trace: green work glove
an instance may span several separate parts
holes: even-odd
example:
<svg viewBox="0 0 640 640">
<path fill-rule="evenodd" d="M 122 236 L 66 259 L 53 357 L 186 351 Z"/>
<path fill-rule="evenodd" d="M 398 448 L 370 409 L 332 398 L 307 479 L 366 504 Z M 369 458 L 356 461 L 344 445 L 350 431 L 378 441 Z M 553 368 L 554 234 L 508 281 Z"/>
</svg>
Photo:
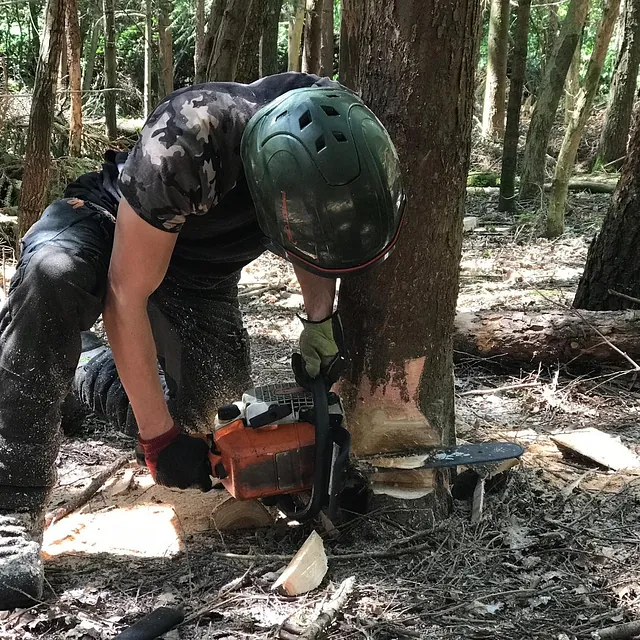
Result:
<svg viewBox="0 0 640 640">
<path fill-rule="evenodd" d="M 324 377 L 329 387 L 338 379 L 344 367 L 344 342 L 342 326 L 338 312 L 321 321 L 312 321 L 300 318 L 304 326 L 300 338 L 300 354 L 294 353 L 292 357 L 292 366 L 296 380 L 301 386 L 308 388 L 311 380 L 317 378 L 320 374 Z"/>
</svg>

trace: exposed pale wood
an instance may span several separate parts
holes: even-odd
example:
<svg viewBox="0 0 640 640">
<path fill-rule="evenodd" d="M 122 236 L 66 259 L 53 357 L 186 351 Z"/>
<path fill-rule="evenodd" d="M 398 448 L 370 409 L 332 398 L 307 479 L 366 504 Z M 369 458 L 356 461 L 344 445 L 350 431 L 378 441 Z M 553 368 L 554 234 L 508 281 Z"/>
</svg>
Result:
<svg viewBox="0 0 640 640">
<path fill-rule="evenodd" d="M 128 492 L 132 486 L 134 478 L 135 472 L 135 468 L 130 468 L 125 470 L 123 475 L 121 478 L 117 478 L 116 480 L 110 488 L 110 497 L 115 497 L 123 494 Z"/>
<path fill-rule="evenodd" d="M 285 570 L 274 584 L 271 590 L 277 590 L 291 596 L 303 594 L 318 587 L 326 575 L 328 568 L 328 562 L 322 539 L 315 530 L 310 535 L 291 561 Z"/>
<path fill-rule="evenodd" d="M 229 498 L 215 507 L 210 516 L 212 524 L 215 528 L 222 531 L 226 530 L 247 529 L 269 526 L 274 522 L 273 518 L 264 506 L 258 500 L 240 501 L 232 497 Z"/>
<path fill-rule="evenodd" d="M 474 230 L 478 225 L 478 217 L 463 217 L 463 228 L 464 232 L 468 232 Z"/>
<path fill-rule="evenodd" d="M 478 477 L 473 496 L 471 520 L 472 525 L 478 523 L 482 518 L 484 505 L 485 487 L 485 481 L 483 477 Z"/>
<path fill-rule="evenodd" d="M 567 448 L 604 466 L 615 470 L 640 468 L 640 459 L 618 440 L 599 430 L 591 427 L 566 433 L 552 435 L 551 439 L 559 446 Z"/>
<path fill-rule="evenodd" d="M 326 628 L 332 623 L 338 613 L 346 604 L 353 592 L 355 584 L 355 577 L 351 576 L 343 581 L 338 587 L 327 604 L 323 605 L 321 611 L 314 621 L 309 625 L 302 635 L 303 640 L 314 640 L 322 635 Z"/>
</svg>

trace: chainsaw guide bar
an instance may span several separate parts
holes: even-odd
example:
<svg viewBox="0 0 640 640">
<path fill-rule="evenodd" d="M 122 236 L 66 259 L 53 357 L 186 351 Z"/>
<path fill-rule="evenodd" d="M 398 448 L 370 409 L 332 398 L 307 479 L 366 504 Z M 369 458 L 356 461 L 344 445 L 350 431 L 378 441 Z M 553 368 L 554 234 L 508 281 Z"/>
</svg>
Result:
<svg viewBox="0 0 640 640">
<path fill-rule="evenodd" d="M 487 464 L 521 457 L 525 450 L 521 445 L 515 443 L 501 442 L 465 444 L 447 448 L 435 448 L 409 454 L 392 454 L 358 459 L 359 462 L 375 469 L 414 470 L 419 469 L 432 469 Z"/>
</svg>

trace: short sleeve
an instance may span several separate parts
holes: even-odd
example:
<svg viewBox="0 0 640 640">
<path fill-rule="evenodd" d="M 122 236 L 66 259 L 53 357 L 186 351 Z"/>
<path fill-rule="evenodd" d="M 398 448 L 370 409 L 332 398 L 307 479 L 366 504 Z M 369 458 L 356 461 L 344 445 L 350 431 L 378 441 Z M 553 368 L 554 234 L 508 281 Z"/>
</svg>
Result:
<svg viewBox="0 0 640 640">
<path fill-rule="evenodd" d="M 144 125 L 139 139 L 129 156 L 120 175 L 119 186 L 123 195 L 137 214 L 155 227 L 168 232 L 178 233 L 189 215 L 203 215 L 218 202 L 217 176 L 218 170 L 218 152 L 212 120 L 206 106 L 198 106 L 198 99 L 187 92 L 172 95 L 157 107 Z"/>
</svg>

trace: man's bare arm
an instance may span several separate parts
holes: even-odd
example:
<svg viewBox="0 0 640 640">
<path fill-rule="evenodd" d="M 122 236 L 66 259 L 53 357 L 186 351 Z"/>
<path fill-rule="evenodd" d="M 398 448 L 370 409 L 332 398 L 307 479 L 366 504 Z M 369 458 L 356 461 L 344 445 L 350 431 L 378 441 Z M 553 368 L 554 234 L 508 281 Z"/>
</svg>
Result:
<svg viewBox="0 0 640 640">
<path fill-rule="evenodd" d="M 121 199 L 118 211 L 114 242 L 109 271 L 108 287 L 103 315 L 104 323 L 120 378 L 127 393 L 138 425 L 141 438 L 147 440 L 162 434 L 172 427 L 173 421 L 168 411 L 158 374 L 156 349 L 147 312 L 148 299 L 164 279 L 178 234 L 165 232 L 154 227 L 139 217 L 125 199 Z"/>
<path fill-rule="evenodd" d="M 336 287 L 336 280 L 319 277 L 294 265 L 294 269 L 296 276 L 301 288 L 305 307 L 308 319 L 312 321 L 318 321 L 323 320 L 332 314 L 335 297 Z"/>
</svg>

